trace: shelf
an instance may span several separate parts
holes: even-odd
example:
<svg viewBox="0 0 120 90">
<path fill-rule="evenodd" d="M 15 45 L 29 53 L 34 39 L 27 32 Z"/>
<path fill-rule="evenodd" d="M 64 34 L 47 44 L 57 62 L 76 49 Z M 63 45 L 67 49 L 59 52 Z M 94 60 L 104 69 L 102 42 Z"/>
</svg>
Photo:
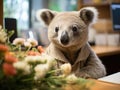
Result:
<svg viewBox="0 0 120 90">
<path fill-rule="evenodd" d="M 101 6 L 109 6 L 111 4 L 107 3 L 98 4 L 92 3 L 94 4 L 82 4 L 82 7 L 89 6 L 96 6 L 94 7 Z"/>
<path fill-rule="evenodd" d="M 118 46 L 92 46 L 92 48 L 99 57 L 108 56 L 113 55 L 120 54 L 120 47 Z"/>
<path fill-rule="evenodd" d="M 99 14 L 99 18 L 102 19 L 106 19 L 104 18 L 108 19 L 111 19 L 110 12 L 110 2 L 103 2 L 97 3 L 93 2 L 87 3 L 89 2 L 85 3 L 82 1 L 84 0 L 78 0 L 78 10 L 79 10 L 84 7 L 89 7 L 90 6 L 94 7 L 98 10 Z"/>
</svg>

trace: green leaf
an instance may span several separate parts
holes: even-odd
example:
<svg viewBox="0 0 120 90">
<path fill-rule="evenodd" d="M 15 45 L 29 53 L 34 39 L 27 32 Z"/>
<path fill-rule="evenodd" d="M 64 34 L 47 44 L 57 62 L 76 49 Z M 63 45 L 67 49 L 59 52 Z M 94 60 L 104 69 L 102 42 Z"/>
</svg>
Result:
<svg viewBox="0 0 120 90">
<path fill-rule="evenodd" d="M 15 33 L 13 29 L 12 31 L 8 31 L 8 36 L 9 38 Z"/>
</svg>

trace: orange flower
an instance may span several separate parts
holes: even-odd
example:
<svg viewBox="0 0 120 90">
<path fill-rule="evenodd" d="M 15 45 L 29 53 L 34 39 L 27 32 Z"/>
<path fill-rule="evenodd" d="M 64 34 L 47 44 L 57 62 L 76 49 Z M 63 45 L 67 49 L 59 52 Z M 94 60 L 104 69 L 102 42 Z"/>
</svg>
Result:
<svg viewBox="0 0 120 90">
<path fill-rule="evenodd" d="M 7 52 L 9 50 L 8 47 L 2 44 L 0 44 L 0 52 Z"/>
<path fill-rule="evenodd" d="M 8 52 L 9 54 L 14 56 L 16 54 L 13 52 Z"/>
<path fill-rule="evenodd" d="M 29 51 L 28 50 L 27 55 L 36 56 L 36 55 L 40 55 L 40 53 L 38 52 L 33 51 Z"/>
<path fill-rule="evenodd" d="M 43 47 L 42 46 L 38 46 L 37 48 L 40 53 L 43 53 L 44 51 Z"/>
<path fill-rule="evenodd" d="M 9 63 L 12 63 L 18 61 L 18 59 L 16 57 L 9 53 L 6 53 L 5 56 L 5 61 Z"/>
<path fill-rule="evenodd" d="M 12 65 L 12 64 L 7 63 L 3 63 L 3 70 L 4 74 L 8 76 L 12 76 L 16 74 L 17 73 L 16 70 Z"/>
</svg>

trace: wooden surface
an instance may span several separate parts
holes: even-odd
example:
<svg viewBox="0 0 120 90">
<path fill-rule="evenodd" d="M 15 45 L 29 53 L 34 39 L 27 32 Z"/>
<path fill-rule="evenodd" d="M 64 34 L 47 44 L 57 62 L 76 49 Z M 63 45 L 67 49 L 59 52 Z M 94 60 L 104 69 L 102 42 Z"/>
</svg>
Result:
<svg viewBox="0 0 120 90">
<path fill-rule="evenodd" d="M 92 46 L 92 48 L 99 57 L 106 56 L 115 55 L 116 54 L 120 54 L 120 46 Z"/>
<path fill-rule="evenodd" d="M 116 81 L 116 80 L 119 81 L 116 79 L 120 79 L 119 77 L 120 73 L 120 72 L 116 73 L 115 73 L 111 75 L 109 75 L 105 77 L 101 78 L 101 80 L 92 79 L 88 79 L 88 84 L 87 82 L 85 87 L 89 87 L 85 89 L 85 88 L 78 84 L 76 85 L 69 85 L 64 89 L 67 90 L 120 90 L 120 82 L 118 83 L 119 82 L 115 83 L 112 83 Z M 109 82 L 110 77 L 111 78 L 117 78 L 113 80 L 111 81 L 113 82 Z M 83 88 L 80 88 L 81 87 Z"/>
<path fill-rule="evenodd" d="M 95 81 L 95 85 L 94 83 L 93 88 L 92 86 L 90 90 L 120 90 L 120 84 L 115 84 L 101 81 L 97 80 L 93 80 Z"/>
<path fill-rule="evenodd" d="M 120 84 L 115 84 L 102 81 L 98 80 L 91 80 L 93 84 L 86 86 L 89 88 L 86 89 L 80 88 L 80 85 L 68 85 L 62 90 L 120 90 Z"/>
</svg>

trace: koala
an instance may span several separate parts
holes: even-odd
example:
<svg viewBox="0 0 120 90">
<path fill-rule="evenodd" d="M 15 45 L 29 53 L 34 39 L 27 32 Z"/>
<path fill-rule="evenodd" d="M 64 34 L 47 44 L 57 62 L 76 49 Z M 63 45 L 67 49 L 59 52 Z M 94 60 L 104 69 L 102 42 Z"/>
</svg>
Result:
<svg viewBox="0 0 120 90">
<path fill-rule="evenodd" d="M 46 52 L 47 54 L 52 56 L 53 57 L 57 60 L 57 67 L 59 68 L 62 64 L 66 63 L 70 63 L 72 67 L 72 72 L 70 73 L 74 73 L 77 77 L 88 78 L 94 78 L 96 79 L 102 77 L 106 75 L 106 71 L 105 67 L 97 56 L 91 48 L 88 42 L 88 37 L 89 27 L 97 20 L 98 14 L 97 10 L 93 7 L 84 7 L 86 8 L 82 8 L 78 11 L 60 12 L 53 11 L 48 9 L 44 9 L 37 11 L 37 15 L 36 13 L 38 19 L 43 21 L 48 27 L 48 38 L 50 42 L 49 46 L 47 47 Z"/>
</svg>

